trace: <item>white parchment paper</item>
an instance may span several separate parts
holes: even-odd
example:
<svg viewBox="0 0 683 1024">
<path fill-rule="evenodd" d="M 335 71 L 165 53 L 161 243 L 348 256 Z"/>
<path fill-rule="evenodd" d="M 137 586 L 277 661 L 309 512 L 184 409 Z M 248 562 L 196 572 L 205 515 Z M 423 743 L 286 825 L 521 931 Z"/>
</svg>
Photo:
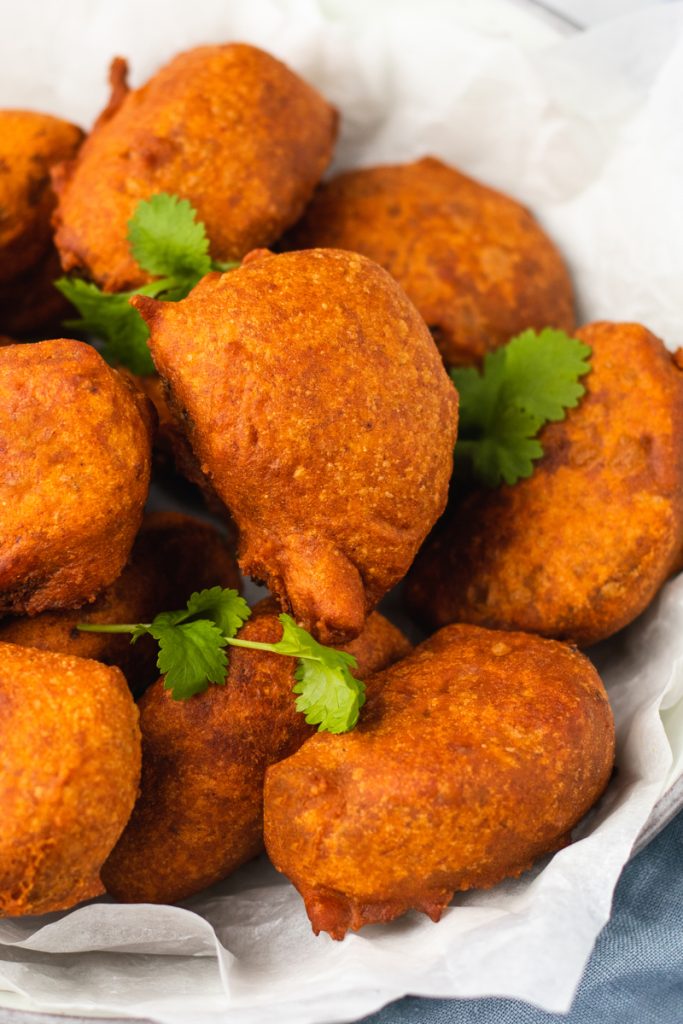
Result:
<svg viewBox="0 0 683 1024">
<path fill-rule="evenodd" d="M 336 160 L 337 168 L 435 154 L 521 199 L 535 210 L 568 257 L 578 290 L 582 318 L 639 319 L 664 337 L 671 348 L 683 343 L 683 5 L 676 2 L 569 37 L 503 3 L 349 3 L 201 0 L 36 1 L 22 5 L 4 0 L 0 48 L 0 106 L 35 106 L 88 124 L 105 101 L 104 67 L 114 53 L 129 55 L 136 84 L 178 50 L 203 42 L 243 39 L 273 51 L 319 87 L 342 110 L 343 130 Z M 122 906 L 99 900 L 63 915 L 0 921 L 0 988 L 44 1010 L 120 1014 L 170 1022 L 256 1024 L 349 1021 L 405 993 L 445 996 L 499 995 L 522 998 L 554 1011 L 567 1010 L 598 932 L 608 919 L 615 882 L 656 800 L 683 767 L 683 577 L 671 582 L 640 622 L 594 653 L 608 687 L 618 726 L 617 771 L 604 799 L 577 832 L 578 841 L 517 881 L 457 897 L 438 926 L 415 913 L 389 926 L 368 928 L 340 943 L 312 935 L 299 896 L 262 858 L 181 907 Z"/>
</svg>

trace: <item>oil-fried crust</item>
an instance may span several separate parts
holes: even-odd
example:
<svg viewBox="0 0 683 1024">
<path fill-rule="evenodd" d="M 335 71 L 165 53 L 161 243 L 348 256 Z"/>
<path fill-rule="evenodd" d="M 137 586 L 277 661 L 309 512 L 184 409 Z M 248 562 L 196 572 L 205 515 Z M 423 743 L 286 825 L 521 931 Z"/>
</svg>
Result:
<svg viewBox="0 0 683 1024">
<path fill-rule="evenodd" d="M 145 635 L 132 644 L 128 635 L 80 632 L 75 626 L 79 623 L 126 623 L 149 622 L 158 613 L 184 607 L 191 593 L 216 585 L 240 589 L 240 580 L 233 551 L 222 535 L 212 526 L 197 519 L 174 512 L 156 512 L 146 516 L 123 572 L 91 605 L 79 610 L 46 611 L 34 617 L 8 618 L 0 623 L 0 641 L 97 660 L 120 668 L 134 693 L 140 694 L 158 678 L 156 641 Z"/>
<path fill-rule="evenodd" d="M 377 265 L 360 256 L 330 249 L 280 255 L 254 254 L 239 269 L 224 275 L 208 274 L 183 302 L 165 303 L 138 297 L 133 301 L 151 327 L 150 347 L 158 370 L 170 387 L 172 401 L 188 427 L 188 437 L 204 473 L 233 516 L 240 531 L 240 565 L 244 573 L 266 582 L 283 607 L 326 643 L 344 642 L 360 632 L 367 613 L 405 573 L 423 539 L 445 506 L 457 423 L 457 397 L 425 325 L 398 285 Z"/>
<path fill-rule="evenodd" d="M 199 490 L 207 508 L 214 516 L 225 521 L 226 526 L 231 535 L 235 535 L 235 528 L 228 510 L 212 488 L 208 479 L 202 471 L 189 443 L 183 421 L 182 414 L 174 409 L 166 383 L 156 374 L 137 377 L 131 373 L 130 375 L 156 408 L 158 427 L 154 439 L 154 467 L 163 476 L 177 472 Z"/>
<path fill-rule="evenodd" d="M 206 227 L 214 260 L 237 260 L 253 247 L 270 244 L 298 218 L 331 157 L 337 126 L 337 113 L 316 91 L 275 58 L 249 45 L 202 46 L 178 55 L 142 88 L 126 94 L 124 65 L 119 58 L 115 66 L 113 98 L 75 161 L 58 169 L 53 181 L 60 199 L 55 217 L 56 241 L 65 270 L 79 269 L 109 292 L 135 287 L 149 279 L 132 257 L 127 240 L 127 226 L 139 201 L 164 191 L 189 199 Z"/>
<path fill-rule="evenodd" d="M 360 252 L 386 268 L 404 288 L 432 331 L 446 362 L 455 366 L 481 362 L 484 355 L 524 329 L 551 326 L 570 331 L 574 328 L 572 284 L 560 253 L 527 209 L 512 199 L 485 186 L 429 156 L 411 164 L 377 167 L 347 172 L 319 186 L 300 223 L 290 233 L 285 242 L 287 248 L 332 247 Z"/>
<path fill-rule="evenodd" d="M 98 872 L 129 818 L 136 797 L 140 773 L 140 740 L 138 713 L 121 672 L 96 662 L 0 643 L 0 733 L 3 737 L 0 771 L 0 917 L 61 911 L 104 892 Z"/>
<path fill-rule="evenodd" d="M 59 329 L 63 320 L 71 314 L 75 315 L 73 308 L 53 284 L 62 274 L 57 250 L 50 244 L 43 258 L 23 273 L 8 282 L 0 283 L 0 329 L 15 337 L 34 336 L 55 328 Z"/>
<path fill-rule="evenodd" d="M 214 686 L 185 702 L 174 701 L 159 679 L 140 702 L 143 743 L 143 771 L 141 794 L 129 824 L 103 870 L 102 876 L 109 892 L 122 901 L 176 902 L 223 878 L 262 850 L 262 782 L 267 766 L 295 751 L 314 731 L 294 708 L 295 660 L 253 650 L 231 649 L 226 686 Z M 376 612 L 368 620 L 364 633 L 346 648 L 357 658 L 359 678 L 402 657 L 411 646 L 396 628 Z M 261 603 L 239 634 L 244 639 L 273 643 L 280 639 L 282 631 L 273 600 Z"/>
<path fill-rule="evenodd" d="M 496 628 L 526 630 L 587 646 L 613 634 L 643 612 L 674 567 L 683 543 L 683 375 L 661 341 L 640 325 L 599 322 L 580 329 L 575 335 L 592 347 L 592 371 L 584 380 L 588 391 L 577 408 L 569 410 L 564 421 L 546 426 L 540 437 L 545 453 L 529 479 L 491 491 L 479 491 L 457 504 L 451 516 L 425 545 L 408 577 L 406 597 L 414 613 L 433 628 L 459 620 Z"/>
<path fill-rule="evenodd" d="M 24 110 L 0 110 L 0 248 L 0 284 L 4 284 L 27 271 L 45 258 L 52 244 L 51 217 L 56 201 L 50 182 L 50 169 L 59 162 L 74 157 L 84 135 L 77 126 L 49 115 Z"/>
<path fill-rule="evenodd" d="M 404 659 L 370 681 L 371 698 L 355 732 L 340 736 L 317 734 L 292 756 L 267 770 L 265 790 L 265 842 L 270 857 L 302 893 L 315 933 L 324 930 L 337 939 L 366 924 L 390 920 L 412 908 L 437 919 L 456 891 L 489 887 L 528 868 L 537 858 L 565 844 L 573 827 L 600 796 L 610 777 L 614 752 L 614 727 L 606 695 L 596 671 L 586 658 L 566 645 L 519 633 L 501 633 L 463 625 L 446 627 Z"/>
<path fill-rule="evenodd" d="M 145 396 L 106 364 L 91 346 L 72 340 L 59 339 L 33 344 L 0 347 L 0 482 L 4 499 L 0 507 L 0 612 L 36 614 L 49 608 L 76 607 L 91 600 L 120 574 L 127 559 L 140 523 L 149 485 L 151 454 L 151 412 Z"/>
</svg>

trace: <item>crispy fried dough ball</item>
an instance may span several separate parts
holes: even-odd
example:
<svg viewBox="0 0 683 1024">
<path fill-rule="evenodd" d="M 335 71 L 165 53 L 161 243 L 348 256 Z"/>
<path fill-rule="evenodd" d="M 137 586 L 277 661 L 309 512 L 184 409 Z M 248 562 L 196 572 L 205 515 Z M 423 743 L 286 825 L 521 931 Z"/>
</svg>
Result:
<svg viewBox="0 0 683 1024">
<path fill-rule="evenodd" d="M 231 512 L 240 531 L 240 566 L 245 573 L 266 581 L 284 608 L 325 643 L 340 642 L 359 634 L 368 612 L 405 573 L 423 539 L 445 506 L 457 420 L 457 396 L 426 327 L 404 293 L 385 271 L 363 257 L 330 249 L 276 255 L 257 253 L 232 273 L 207 275 L 183 302 L 165 303 L 138 297 L 133 301 L 151 327 L 150 347 L 158 370 L 170 387 L 171 399 L 188 426 L 189 441 L 213 488 Z"/>
<path fill-rule="evenodd" d="M 232 648 L 226 686 L 213 686 L 186 701 L 175 701 L 160 680 L 140 700 L 143 741 L 143 775 L 141 793 L 130 822 L 102 871 L 107 890 L 119 900 L 145 902 L 175 902 L 221 879 L 262 850 L 262 792 L 266 766 L 294 752 L 314 731 L 294 708 L 295 660 L 259 651 Z M 391 663 L 409 651 L 410 643 L 385 619 L 377 613 L 371 615 L 361 636 L 345 648 L 357 658 L 359 677 Z M 274 643 L 283 635 L 274 601 L 266 601 L 257 607 L 251 620 L 240 630 L 240 638 Z"/>
<path fill-rule="evenodd" d="M 507 877 L 520 875 L 539 857 L 566 845 L 573 827 L 600 796 L 611 774 L 614 751 L 613 722 L 605 691 L 590 661 L 566 645 L 519 633 L 504 634 L 466 625 L 444 628 L 406 658 L 371 680 L 371 697 L 354 732 L 341 736 L 320 733 L 305 743 L 296 754 L 267 770 L 264 802 L 266 848 L 274 864 L 289 877 L 302 895 L 315 933 L 324 930 L 337 939 L 366 924 L 391 920 L 413 907 L 437 921 L 456 891 L 490 887 Z"/>
<path fill-rule="evenodd" d="M 156 374 L 141 376 L 130 375 L 152 403 L 157 414 L 158 426 L 154 439 L 154 467 L 161 476 L 173 476 L 176 472 L 188 482 L 198 489 L 207 509 L 216 517 L 224 520 L 230 534 L 234 535 L 234 526 L 223 503 L 218 497 L 204 474 L 188 441 L 182 418 L 173 407 L 168 396 L 165 382 Z"/>
<path fill-rule="evenodd" d="M 55 280 L 62 274 L 57 251 L 51 246 L 42 260 L 9 282 L 0 282 L 0 330 L 17 337 L 35 336 L 57 326 L 74 310 L 54 285 Z"/>
<path fill-rule="evenodd" d="M 564 421 L 545 426 L 540 438 L 545 453 L 530 478 L 493 490 L 478 491 L 460 503 L 444 526 L 427 542 L 409 576 L 407 598 L 416 615 L 434 628 L 458 620 L 496 628 L 525 630 L 587 646 L 613 634 L 643 611 L 671 572 L 683 544 L 683 375 L 661 341 L 640 325 L 601 322 L 583 327 L 575 335 L 592 347 L 592 371 L 584 380 L 588 392 L 577 408 L 569 410 Z"/>
<path fill-rule="evenodd" d="M 42 261 L 52 247 L 51 217 L 56 201 L 50 182 L 50 169 L 56 164 L 74 156 L 83 138 L 83 132 L 73 124 L 45 114 L 19 110 L 0 110 L 0 285 L 16 277 Z"/>
<path fill-rule="evenodd" d="M 158 428 L 154 439 L 155 457 L 166 468 L 172 464 L 176 465 L 182 457 L 177 454 L 189 447 L 181 423 L 175 415 L 168 399 L 163 381 L 155 374 L 141 376 L 134 376 L 135 381 L 155 407 L 158 421 Z"/>
<path fill-rule="evenodd" d="M 206 226 L 214 260 L 237 260 L 255 246 L 271 244 L 299 215 L 330 160 L 336 132 L 337 114 L 316 91 L 275 58 L 250 45 L 202 46 L 178 55 L 142 88 L 128 93 L 125 61 L 117 60 L 112 67 L 113 97 L 76 160 L 54 177 L 60 197 L 56 220 L 56 240 L 65 270 L 78 269 L 111 292 L 137 286 L 148 279 L 133 259 L 127 241 L 127 225 L 139 201 L 165 191 L 189 200 Z"/>
<path fill-rule="evenodd" d="M 79 632 L 76 628 L 77 623 L 129 623 L 148 622 L 161 612 L 182 608 L 192 593 L 216 585 L 239 589 L 240 581 L 233 553 L 223 537 L 214 527 L 197 519 L 174 512 L 156 512 L 146 516 L 132 550 L 130 560 L 119 577 L 101 593 L 94 603 L 83 609 L 48 611 L 32 618 L 11 618 L 0 622 L 0 641 L 93 659 L 120 668 L 134 693 L 140 693 L 158 678 L 156 641 L 144 635 L 133 646 L 128 635 Z"/>
<path fill-rule="evenodd" d="M 121 573 L 139 527 L 149 486 L 151 421 L 146 399 L 128 381 L 109 367 L 91 346 L 76 341 L 62 339 L 0 348 L 0 522 L 0 612 L 35 614 L 49 608 L 76 607 L 92 599 Z"/>
<path fill-rule="evenodd" d="M 526 328 L 556 327 L 571 331 L 574 326 L 572 285 L 561 255 L 527 209 L 510 198 L 480 184 L 430 156 L 410 164 L 370 168 L 348 172 L 320 185 L 302 220 L 288 236 L 288 248 L 331 247 L 360 252 L 385 267 L 405 289 L 431 329 L 446 362 L 455 366 L 481 362 L 484 355 Z"/>
<path fill-rule="evenodd" d="M 97 662 L 0 643 L 0 734 L 2 745 L 0 768 L 0 917 L 47 913 L 65 909 L 104 892 L 99 869 L 124 828 L 135 802 L 140 774 L 140 735 L 137 710 L 121 673 Z"/>
</svg>

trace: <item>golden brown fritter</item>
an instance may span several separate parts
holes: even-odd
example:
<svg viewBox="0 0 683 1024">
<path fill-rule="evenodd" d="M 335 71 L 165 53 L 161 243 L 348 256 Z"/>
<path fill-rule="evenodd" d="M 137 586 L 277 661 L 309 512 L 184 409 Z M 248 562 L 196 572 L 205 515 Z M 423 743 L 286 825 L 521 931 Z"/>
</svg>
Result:
<svg viewBox="0 0 683 1024">
<path fill-rule="evenodd" d="M 109 367 L 91 346 L 72 340 L 59 339 L 39 343 L 0 347 L 0 486 L 3 498 L 0 508 L 0 612 L 35 614 L 49 608 L 76 607 L 92 599 L 121 573 L 140 525 L 149 484 L 151 449 L 151 420 L 146 399 L 129 382 Z"/>
<path fill-rule="evenodd" d="M 178 452 L 184 450 L 189 447 L 179 418 L 175 415 L 169 401 L 163 381 L 156 374 L 137 376 L 131 374 L 138 385 L 155 407 L 158 422 L 158 426 L 154 440 L 155 458 L 166 469 L 178 462 Z"/>
<path fill-rule="evenodd" d="M 20 110 L 0 110 L 0 283 L 4 284 L 43 261 L 52 246 L 51 217 L 56 201 L 50 182 L 50 170 L 55 164 L 74 157 L 83 138 L 81 130 L 73 124 L 45 114 Z"/>
<path fill-rule="evenodd" d="M 600 796 L 610 776 L 614 751 L 614 729 L 608 701 L 599 677 L 587 659 L 566 645 L 519 633 L 504 634 L 466 625 L 445 627 L 406 658 L 370 681 L 372 695 L 354 732 L 343 735 L 318 734 L 304 744 L 296 754 L 267 770 L 265 790 L 265 842 L 274 865 L 288 876 L 303 896 L 315 933 L 324 930 L 337 939 L 369 923 L 389 921 L 413 907 L 437 921 L 456 891 L 488 887 L 528 869 L 535 859 L 567 844 L 572 828 Z"/>
<path fill-rule="evenodd" d="M 101 593 L 93 604 L 84 609 L 48 611 L 32 618 L 11 618 L 0 622 L 0 641 L 93 659 L 120 668 L 134 693 L 139 694 L 158 678 L 156 641 L 144 635 L 133 646 L 128 635 L 79 632 L 76 628 L 77 623 L 128 623 L 149 622 L 158 613 L 182 608 L 192 593 L 213 586 L 240 588 L 239 575 L 232 551 L 220 533 L 210 525 L 194 518 L 174 512 L 156 512 L 146 516 L 132 550 L 130 560 L 119 577 Z"/>
<path fill-rule="evenodd" d="M 130 822 L 104 868 L 102 876 L 108 891 L 121 901 L 176 902 L 223 878 L 262 850 L 262 792 L 266 766 L 294 752 L 314 731 L 295 709 L 294 687 L 296 660 L 254 650 L 232 648 L 230 654 L 229 671 L 225 686 L 213 686 L 186 701 L 174 701 L 160 679 L 142 698 L 140 706 L 143 741 L 143 773 L 141 793 Z M 345 648 L 357 657 L 359 678 L 403 656 L 411 647 L 399 631 L 376 612 L 369 619 L 362 635 Z M 274 601 L 262 602 L 240 632 L 240 638 L 274 643 L 283 635 Z"/>
<path fill-rule="evenodd" d="M 33 336 L 57 327 L 68 315 L 75 315 L 73 308 L 53 284 L 62 273 L 57 252 L 51 245 L 42 260 L 17 277 L 8 282 L 0 282 L 0 330 L 17 337 Z"/>
<path fill-rule="evenodd" d="M 140 774 L 140 735 L 137 710 L 121 673 L 101 663 L 0 643 L 0 733 L 2 740 L 0 771 L 0 917 L 60 911 L 104 892 L 99 873 L 101 866 L 125 826 L 135 802 Z"/>
<path fill-rule="evenodd" d="M 572 285 L 561 255 L 527 209 L 510 198 L 483 185 L 430 156 L 410 164 L 370 168 L 348 172 L 320 185 L 304 216 L 287 239 L 288 248 L 332 247 L 360 252 L 386 268 L 404 288 L 431 329 L 446 362 L 455 366 L 479 363 L 486 354 L 526 328 L 558 327 L 571 332 L 574 326 Z"/>
<path fill-rule="evenodd" d="M 59 197 L 56 240 L 65 270 L 77 268 L 111 292 L 137 286 L 148 279 L 132 258 L 127 241 L 127 225 L 139 201 L 165 191 L 189 200 L 206 226 L 214 260 L 237 260 L 254 247 L 274 241 L 299 216 L 330 159 L 336 133 L 337 114 L 318 93 L 283 64 L 263 51 L 243 44 L 198 47 L 177 56 L 140 89 L 127 92 L 125 62 L 118 60 L 112 67 L 113 98 L 77 158 L 54 176 Z"/>
<path fill-rule="evenodd" d="M 182 418 L 174 409 L 168 396 L 165 382 L 157 375 L 135 376 L 131 372 L 130 376 L 153 404 L 157 415 L 158 427 L 155 433 L 153 453 L 154 457 L 154 467 L 161 476 L 173 476 L 176 471 L 188 482 L 198 489 L 207 509 L 216 517 L 224 520 L 231 537 L 235 535 L 234 525 L 225 507 L 211 486 L 208 479 L 203 473 L 188 441 Z"/>
<path fill-rule="evenodd" d="M 181 302 L 165 303 L 138 297 L 133 300 L 151 328 L 150 348 L 158 370 L 170 386 L 171 400 L 187 425 L 189 441 L 213 488 L 230 510 L 240 531 L 240 566 L 245 573 L 266 581 L 284 608 L 325 643 L 342 642 L 360 633 L 367 613 L 406 572 L 420 544 L 445 505 L 457 423 L 457 396 L 427 329 L 411 303 L 386 272 L 362 256 L 331 250 L 312 250 L 275 256 L 258 251 L 238 269 L 224 275 L 210 274 Z"/>
<path fill-rule="evenodd" d="M 415 614 L 434 628 L 458 620 L 495 628 L 522 629 L 587 646 L 616 632 L 643 611 L 670 573 L 683 544 L 683 376 L 660 340 L 638 324 L 594 323 L 579 330 L 575 335 L 593 348 L 592 371 L 584 380 L 588 393 L 562 422 L 547 425 L 539 437 L 545 452 L 531 477 L 510 486 L 476 492 L 457 505 L 451 517 L 426 544 L 409 576 L 407 598 Z"/>
</svg>

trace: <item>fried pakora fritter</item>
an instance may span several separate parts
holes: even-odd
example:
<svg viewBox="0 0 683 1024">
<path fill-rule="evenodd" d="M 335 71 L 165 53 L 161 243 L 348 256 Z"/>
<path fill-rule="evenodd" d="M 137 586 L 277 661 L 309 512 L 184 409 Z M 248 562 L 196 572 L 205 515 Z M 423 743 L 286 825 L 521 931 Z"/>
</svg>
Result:
<svg viewBox="0 0 683 1024">
<path fill-rule="evenodd" d="M 360 633 L 367 614 L 408 569 L 422 540 L 445 506 L 457 423 L 457 396 L 424 323 L 397 284 L 379 266 L 360 256 L 331 249 L 274 255 L 258 251 L 230 274 L 208 274 L 184 301 L 169 304 L 137 296 L 133 302 L 151 327 L 150 348 L 158 370 L 169 386 L 171 401 L 188 426 L 188 437 L 203 472 L 234 518 L 240 533 L 239 561 L 243 572 L 266 582 L 283 607 L 324 643 L 343 642 Z"/>
<path fill-rule="evenodd" d="M 91 600 L 121 574 L 138 530 L 149 485 L 151 453 L 151 418 L 146 399 L 132 384 L 109 367 L 91 346 L 77 341 L 61 339 L 38 343 L 0 347 L 0 485 L 4 499 L 0 505 L 0 612 L 36 614 L 49 608 L 73 608 Z"/>
<path fill-rule="evenodd" d="M 0 329 L 15 337 L 34 336 L 56 327 L 74 310 L 53 284 L 62 274 L 57 251 L 51 246 L 42 260 L 17 277 L 8 282 L 0 282 Z"/>
<path fill-rule="evenodd" d="M 234 535 L 234 526 L 224 505 L 216 494 L 202 470 L 188 441 L 182 418 L 174 409 L 168 396 L 165 382 L 156 374 L 141 376 L 129 375 L 153 404 L 157 415 L 158 427 L 155 433 L 153 452 L 155 469 L 160 478 L 173 477 L 176 473 L 198 489 L 208 511 L 218 518 L 224 520 L 230 534 Z"/>
<path fill-rule="evenodd" d="M 239 589 L 240 582 L 235 559 L 227 542 L 215 528 L 200 520 L 174 512 L 156 512 L 146 516 L 131 553 L 130 560 L 119 577 L 97 597 L 94 603 L 83 609 L 47 611 L 32 618 L 10 618 L 0 622 L 0 641 L 97 660 L 120 668 L 134 693 L 139 695 L 158 678 L 157 644 L 151 637 L 143 636 L 132 645 L 128 635 L 79 632 L 76 628 L 78 623 L 134 623 L 151 621 L 157 613 L 183 608 L 191 593 L 217 585 Z"/>
<path fill-rule="evenodd" d="M 478 364 L 486 354 L 526 328 L 555 327 L 570 331 L 574 328 L 572 284 L 560 253 L 528 210 L 510 198 L 483 185 L 429 156 L 410 164 L 377 167 L 347 172 L 319 186 L 304 216 L 287 239 L 288 248 L 331 247 L 360 252 L 386 268 L 403 287 L 428 324 L 448 365 Z"/>
<path fill-rule="evenodd" d="M 614 726 L 605 691 L 590 661 L 569 646 L 525 634 L 496 632 L 461 625 L 444 628 L 409 656 L 370 681 L 371 696 L 356 730 L 344 736 L 318 734 L 306 742 L 297 753 L 267 770 L 264 801 L 266 848 L 273 862 L 299 889 L 315 932 L 326 931 L 336 940 L 366 924 L 391 920 L 412 908 L 438 919 L 456 891 L 490 887 L 507 877 L 520 875 L 539 857 L 565 845 L 575 824 L 600 796 L 610 777 L 614 753 Z"/>
<path fill-rule="evenodd" d="M 176 902 L 221 879 L 262 851 L 262 792 L 266 766 L 294 752 L 314 731 L 294 708 L 295 660 L 260 651 L 232 648 L 226 686 L 213 686 L 186 701 L 174 701 L 160 679 L 140 700 L 143 741 L 143 773 L 141 793 L 129 824 L 106 864 L 102 876 L 108 891 L 121 901 Z M 363 634 L 345 648 L 357 658 L 359 678 L 402 657 L 411 647 L 399 631 L 376 612 L 368 620 Z M 239 634 L 242 639 L 274 643 L 283 635 L 274 601 L 262 602 Z"/>
<path fill-rule="evenodd" d="M 158 426 L 154 440 L 155 456 L 158 463 L 165 469 L 182 461 L 182 456 L 177 455 L 179 451 L 184 451 L 189 447 L 181 424 L 175 415 L 168 399 L 163 381 L 155 374 L 141 376 L 134 376 L 135 381 L 155 407 L 158 422 Z"/>
<path fill-rule="evenodd" d="M 83 138 L 83 132 L 73 124 L 46 114 L 20 110 L 0 110 L 0 284 L 4 284 L 43 262 L 52 248 L 51 217 L 56 200 L 50 181 L 50 169 L 55 165 L 74 156 Z"/>
<path fill-rule="evenodd" d="M 592 347 L 592 372 L 583 380 L 588 391 L 577 408 L 569 410 L 564 421 L 547 425 L 539 436 L 545 453 L 530 478 L 493 490 L 478 491 L 461 501 L 421 551 L 408 579 L 407 598 L 414 613 L 433 628 L 459 620 L 500 629 L 522 629 L 586 646 L 612 635 L 645 609 L 674 567 L 683 543 L 683 375 L 661 341 L 640 325 L 598 322 L 579 329 L 575 336 Z"/>
<path fill-rule="evenodd" d="M 178 55 L 142 88 L 128 93 L 125 61 L 117 60 L 112 67 L 113 96 L 76 160 L 55 175 L 55 185 L 60 197 L 56 220 L 56 240 L 65 270 L 77 269 L 111 292 L 138 286 L 148 279 L 132 258 L 127 239 L 127 226 L 139 201 L 165 191 L 189 200 L 206 228 L 214 260 L 237 260 L 255 246 L 271 244 L 299 216 L 330 159 L 336 133 L 337 114 L 316 91 L 275 58 L 249 45 L 202 46 Z"/>
<path fill-rule="evenodd" d="M 135 802 L 140 774 L 140 735 L 137 710 L 120 671 L 95 662 L 0 642 L 0 734 L 3 752 L 0 761 L 0 917 L 47 913 L 65 909 L 104 892 L 99 873 L 102 864 L 124 828 Z"/>
</svg>

